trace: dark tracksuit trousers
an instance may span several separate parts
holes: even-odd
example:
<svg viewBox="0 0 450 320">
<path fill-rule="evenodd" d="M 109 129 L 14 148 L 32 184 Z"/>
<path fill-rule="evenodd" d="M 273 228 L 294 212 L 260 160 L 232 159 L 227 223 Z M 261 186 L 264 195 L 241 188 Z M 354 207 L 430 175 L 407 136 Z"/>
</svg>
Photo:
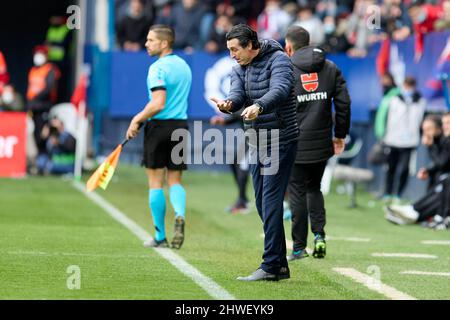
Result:
<svg viewBox="0 0 450 320">
<path fill-rule="evenodd" d="M 424 221 L 436 215 L 440 215 L 444 218 L 450 214 L 450 176 L 442 181 L 438 181 L 430 190 L 427 194 L 413 204 L 413 209 L 419 213 L 418 223 Z"/>
<path fill-rule="evenodd" d="M 265 161 L 259 161 L 255 164 L 251 160 L 250 169 L 252 176 L 255 193 L 256 206 L 260 217 L 263 223 L 263 227 L 265 236 L 264 241 L 264 245 L 263 262 L 260 267 L 266 272 L 274 274 L 278 274 L 281 267 L 288 267 L 286 256 L 286 241 L 283 220 L 283 201 L 289 180 L 296 153 L 297 146 L 297 142 L 294 141 L 289 143 L 280 145 L 279 149 L 278 164 L 278 171 L 274 174 L 269 174 L 265 175 L 261 174 L 261 169 L 270 167 L 276 159 L 273 159 L 271 164 Z M 256 150 L 250 148 L 250 158 L 254 160 Z M 271 153 L 268 153 L 269 158 Z"/>
<path fill-rule="evenodd" d="M 296 164 L 294 165 L 288 188 L 290 207 L 292 214 L 292 237 L 294 244 L 294 251 L 304 250 L 307 246 L 308 226 L 308 217 L 311 222 L 311 231 L 315 234 L 319 234 L 325 238 L 325 233 L 324 229 L 326 222 L 326 214 L 323 195 L 321 191 L 321 182 L 327 161 L 322 162 L 306 164 Z"/>
<path fill-rule="evenodd" d="M 386 179 L 385 194 L 390 195 L 395 195 L 401 197 L 404 190 L 408 181 L 409 171 L 409 165 L 411 154 L 413 150 L 412 148 L 399 148 L 391 147 L 390 153 L 388 157 L 388 169 L 386 175 Z M 394 182 L 397 180 L 396 190 L 394 193 Z M 398 177 L 398 181 L 396 178 Z"/>
<path fill-rule="evenodd" d="M 246 193 L 247 184 L 248 178 L 248 174 L 249 174 L 248 170 L 242 170 L 240 165 L 236 160 L 235 163 L 234 163 L 230 165 L 233 175 L 233 176 L 238 187 L 238 193 L 239 193 L 238 197 L 237 204 L 245 204 L 249 201 L 248 200 Z"/>
</svg>

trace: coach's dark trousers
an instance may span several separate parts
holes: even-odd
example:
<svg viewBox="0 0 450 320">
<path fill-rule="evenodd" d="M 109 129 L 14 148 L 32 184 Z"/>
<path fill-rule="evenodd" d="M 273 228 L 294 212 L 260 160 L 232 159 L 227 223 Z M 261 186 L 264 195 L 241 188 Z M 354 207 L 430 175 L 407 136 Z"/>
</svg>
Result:
<svg viewBox="0 0 450 320">
<path fill-rule="evenodd" d="M 286 256 L 286 242 L 283 221 L 283 201 L 289 180 L 289 178 L 295 158 L 297 146 L 297 141 L 280 145 L 278 157 L 269 157 L 274 154 L 268 153 L 269 161 L 264 160 L 255 164 L 251 160 L 250 171 L 252 175 L 255 195 L 256 206 L 260 217 L 263 223 L 264 235 L 265 233 L 263 261 L 261 268 L 265 271 L 274 274 L 278 274 L 281 267 L 288 267 Z M 278 159 L 278 169 L 276 173 L 264 175 L 261 173 L 261 169 L 273 166 Z M 255 149 L 250 149 L 250 159 L 254 159 Z"/>
<path fill-rule="evenodd" d="M 321 191 L 321 182 L 327 161 L 322 162 L 307 164 L 295 164 L 291 176 L 288 189 L 290 207 L 292 214 L 292 237 L 294 245 L 294 251 L 298 251 L 306 248 L 307 244 L 308 228 L 308 217 L 311 222 L 311 229 L 314 234 L 319 234 L 325 238 L 325 233 L 324 228 L 326 223 L 326 219 L 323 195 Z"/>
</svg>

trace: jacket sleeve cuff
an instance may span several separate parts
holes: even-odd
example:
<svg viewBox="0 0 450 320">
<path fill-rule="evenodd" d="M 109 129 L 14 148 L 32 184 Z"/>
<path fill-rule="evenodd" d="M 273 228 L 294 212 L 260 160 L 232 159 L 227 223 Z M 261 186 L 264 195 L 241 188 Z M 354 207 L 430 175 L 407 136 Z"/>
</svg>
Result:
<svg viewBox="0 0 450 320">
<path fill-rule="evenodd" d="M 260 106 L 262 110 L 261 113 L 268 113 L 267 105 L 263 104 L 265 103 L 260 100 L 257 100 L 252 104 Z"/>
<path fill-rule="evenodd" d="M 345 134 L 341 132 L 335 132 L 335 138 L 341 139 L 345 139 L 347 135 L 348 134 Z"/>
</svg>

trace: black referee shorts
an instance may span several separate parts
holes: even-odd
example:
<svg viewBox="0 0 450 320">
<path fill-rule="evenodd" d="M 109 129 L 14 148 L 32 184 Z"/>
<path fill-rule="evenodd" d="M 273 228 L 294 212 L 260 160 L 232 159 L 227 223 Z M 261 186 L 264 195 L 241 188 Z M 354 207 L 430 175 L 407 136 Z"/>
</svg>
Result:
<svg viewBox="0 0 450 320">
<path fill-rule="evenodd" d="M 172 133 L 178 129 L 188 129 L 188 124 L 186 120 L 151 120 L 146 123 L 144 130 L 144 152 L 142 165 L 149 169 L 158 169 L 165 168 L 178 171 L 187 170 L 187 164 L 185 163 L 183 150 L 190 151 L 186 149 L 187 145 L 187 138 L 181 138 L 177 141 L 171 141 Z M 176 156 L 183 159 L 180 164 L 180 159 L 172 159 L 171 155 L 173 148 L 181 143 L 183 143 L 183 148 L 181 152 L 177 152 Z"/>
</svg>

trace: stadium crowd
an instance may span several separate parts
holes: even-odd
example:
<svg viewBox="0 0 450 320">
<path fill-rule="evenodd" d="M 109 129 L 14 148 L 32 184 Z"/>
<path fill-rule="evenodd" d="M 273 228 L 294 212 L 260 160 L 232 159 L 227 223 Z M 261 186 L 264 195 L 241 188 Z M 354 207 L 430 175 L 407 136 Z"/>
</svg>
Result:
<svg viewBox="0 0 450 320">
<path fill-rule="evenodd" d="M 212 53 L 225 50 L 225 35 L 234 24 L 247 23 L 257 31 L 261 38 L 270 38 L 282 42 L 289 26 L 294 24 L 304 27 L 311 34 L 311 44 L 320 46 L 330 53 L 339 53 L 346 52 L 349 56 L 361 57 L 366 55 L 368 50 L 373 44 L 388 39 L 403 40 L 412 34 L 416 37 L 416 54 L 419 59 L 423 50 L 423 37 L 426 33 L 450 29 L 450 0 L 381 0 L 315 0 L 311 1 L 301 0 L 155 0 L 116 0 L 117 40 L 118 46 L 124 50 L 136 51 L 144 49 L 146 32 L 151 24 L 167 24 L 174 28 L 177 36 L 174 48 L 191 52 L 195 50 L 205 50 Z"/>
</svg>

